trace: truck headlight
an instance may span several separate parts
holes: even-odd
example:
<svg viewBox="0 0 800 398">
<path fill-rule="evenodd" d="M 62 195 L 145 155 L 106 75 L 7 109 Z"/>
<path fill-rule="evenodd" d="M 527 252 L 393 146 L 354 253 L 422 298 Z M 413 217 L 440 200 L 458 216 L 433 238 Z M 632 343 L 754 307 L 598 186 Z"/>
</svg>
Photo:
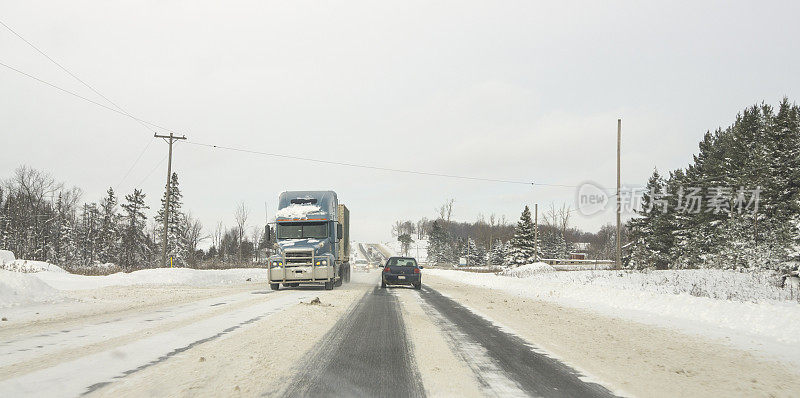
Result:
<svg viewBox="0 0 800 398">
<path fill-rule="evenodd" d="M 322 265 L 324 265 L 322 266 L 327 265 L 327 260 L 322 260 Z"/>
</svg>

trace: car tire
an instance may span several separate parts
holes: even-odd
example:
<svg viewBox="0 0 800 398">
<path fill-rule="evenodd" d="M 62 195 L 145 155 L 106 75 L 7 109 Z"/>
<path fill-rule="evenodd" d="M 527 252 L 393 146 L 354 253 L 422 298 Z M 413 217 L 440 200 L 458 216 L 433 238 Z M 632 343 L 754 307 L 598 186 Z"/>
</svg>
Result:
<svg viewBox="0 0 800 398">
<path fill-rule="evenodd" d="M 271 290 L 275 290 L 276 291 L 280 289 L 280 283 L 270 283 L 270 286 Z"/>
<path fill-rule="evenodd" d="M 421 282 L 419 283 L 417 283 L 413 285 L 416 290 L 420 290 L 422 285 Z"/>
<path fill-rule="evenodd" d="M 386 285 L 385 281 L 382 281 L 381 284 L 381 288 L 386 288 L 387 285 Z"/>
<path fill-rule="evenodd" d="M 334 286 L 334 282 L 330 281 L 329 282 L 325 282 L 324 285 L 325 290 L 333 290 Z"/>
</svg>

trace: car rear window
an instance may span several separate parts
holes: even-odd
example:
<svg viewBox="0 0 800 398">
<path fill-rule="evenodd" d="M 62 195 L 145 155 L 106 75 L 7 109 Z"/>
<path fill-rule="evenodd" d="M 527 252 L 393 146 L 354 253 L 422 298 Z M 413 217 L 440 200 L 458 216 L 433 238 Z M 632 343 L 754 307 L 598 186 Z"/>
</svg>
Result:
<svg viewBox="0 0 800 398">
<path fill-rule="evenodd" d="M 417 265 L 415 259 L 411 258 L 390 258 L 388 262 L 388 266 L 393 267 L 416 267 Z"/>
</svg>

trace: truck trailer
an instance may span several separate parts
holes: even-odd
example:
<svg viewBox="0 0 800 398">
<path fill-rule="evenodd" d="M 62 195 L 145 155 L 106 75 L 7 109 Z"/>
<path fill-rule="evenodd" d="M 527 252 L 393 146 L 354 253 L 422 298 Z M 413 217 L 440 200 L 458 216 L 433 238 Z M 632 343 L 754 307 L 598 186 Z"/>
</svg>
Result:
<svg viewBox="0 0 800 398">
<path fill-rule="evenodd" d="M 322 284 L 328 291 L 350 280 L 349 211 L 345 205 L 338 202 L 337 194 L 333 191 L 289 191 L 280 193 L 275 221 L 275 245 L 278 253 L 268 258 L 269 282 L 271 290 L 279 290 L 281 286 L 288 287 L 296 287 L 302 284 Z M 268 224 L 265 233 L 272 239 L 272 231 Z"/>
</svg>

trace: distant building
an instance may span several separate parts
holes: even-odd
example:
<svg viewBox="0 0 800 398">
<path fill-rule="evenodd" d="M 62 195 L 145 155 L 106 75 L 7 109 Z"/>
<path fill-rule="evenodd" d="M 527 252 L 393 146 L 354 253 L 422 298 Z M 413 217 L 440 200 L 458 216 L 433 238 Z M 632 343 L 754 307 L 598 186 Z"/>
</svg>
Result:
<svg viewBox="0 0 800 398">
<path fill-rule="evenodd" d="M 586 258 L 586 253 L 582 252 L 573 252 L 568 255 L 570 256 L 569 259 L 572 260 L 585 260 Z"/>
</svg>

